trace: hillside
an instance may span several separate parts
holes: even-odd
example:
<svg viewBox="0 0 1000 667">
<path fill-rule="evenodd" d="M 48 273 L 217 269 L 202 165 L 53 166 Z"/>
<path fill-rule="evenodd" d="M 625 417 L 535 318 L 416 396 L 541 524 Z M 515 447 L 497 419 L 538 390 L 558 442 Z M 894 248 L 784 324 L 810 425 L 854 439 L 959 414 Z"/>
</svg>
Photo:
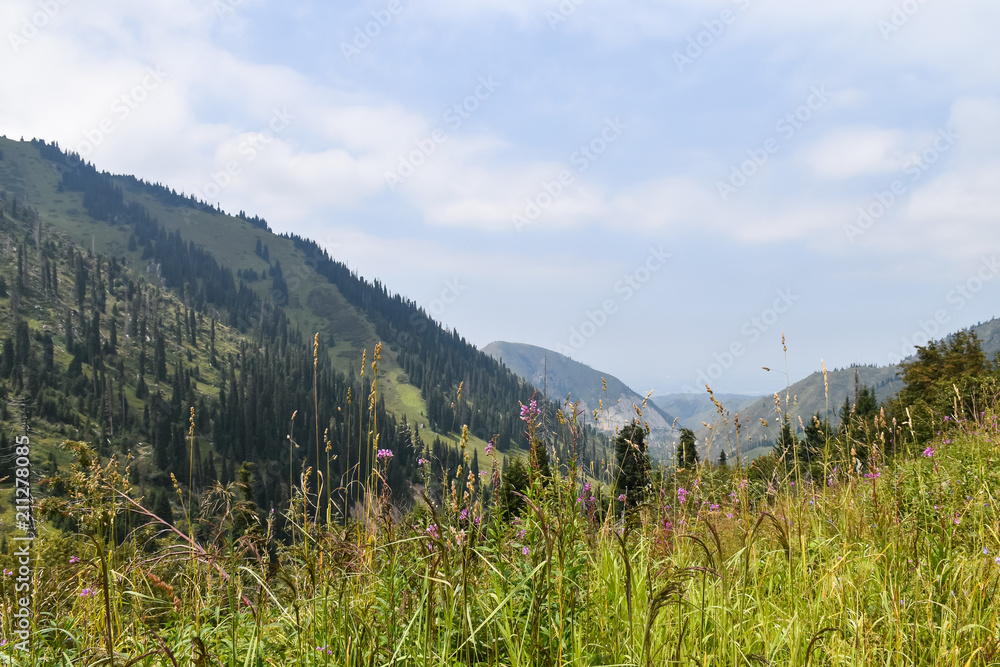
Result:
<svg viewBox="0 0 1000 667">
<path fill-rule="evenodd" d="M 169 486 L 168 472 L 196 476 L 198 489 L 213 481 L 233 481 L 247 462 L 262 508 L 287 500 L 294 470 L 309 465 L 335 476 L 360 463 L 366 420 L 376 420 L 381 426 L 379 446 L 397 450 L 391 483 L 400 490 L 421 478 L 415 461 L 422 453 L 452 475 L 462 459 L 453 449 L 467 424 L 473 459 L 483 455 L 489 438 L 501 452 L 525 444 L 518 409 L 536 390 L 452 331 L 446 331 L 413 302 L 355 274 L 309 239 L 272 234 L 265 221 L 242 213 L 235 217 L 160 185 L 105 173 L 50 144 L 0 139 L 0 293 L 4 317 L 0 329 L 0 395 L 20 406 L 35 432 L 40 454 L 50 453 L 55 467 L 63 456 L 55 445 L 67 437 L 101 443 L 101 453 L 133 453 L 141 477 L 158 488 Z M 289 456 L 288 435 L 309 445 Z M 379 341 L 378 384 L 373 388 L 374 352 Z M 4 410 L 3 420 L 21 419 L 16 411 Z M 320 439 L 330 438 L 323 457 Z M 552 418 L 556 408 L 542 405 Z"/>
<path fill-rule="evenodd" d="M 569 398 L 570 402 L 579 401 L 580 412 L 602 431 L 612 433 L 636 417 L 636 406 L 641 407 L 647 402 L 642 417 L 649 425 L 651 433 L 651 451 L 662 458 L 668 455 L 675 440 L 673 425 L 674 417 L 627 386 L 613 375 L 595 370 L 556 352 L 532 345 L 497 341 L 484 347 L 483 352 L 500 361 L 513 372 L 535 387 L 544 387 L 550 399 L 560 403 Z M 594 419 L 595 409 L 598 413 Z"/>
<path fill-rule="evenodd" d="M 883 402 L 896 396 L 902 387 L 898 366 L 854 366 L 828 371 L 829 397 L 821 368 L 788 387 L 776 388 L 784 411 L 786 400 L 791 407 L 788 411 L 797 432 L 801 434 L 802 429 L 799 419 L 806 423 L 817 412 L 835 426 L 840 423 L 840 410 L 846 399 L 854 400 L 856 383 L 873 388 L 878 401 Z M 702 453 L 709 447 L 711 455 L 716 456 L 723 445 L 729 450 L 735 444 L 735 430 L 720 428 L 718 411 L 707 395 L 677 394 L 652 398 L 659 406 L 677 415 L 679 423 L 697 432 Z M 749 438 L 750 450 L 741 445 L 741 452 L 751 458 L 769 451 L 778 433 L 779 414 L 773 396 L 751 397 L 737 395 L 715 394 L 728 413 L 728 422 L 737 412 L 746 428 L 741 430 L 741 439 Z M 991 360 L 1000 353 L 1000 319 L 994 319 L 969 328 L 978 336 L 986 357 Z M 706 428 L 703 423 L 713 425 L 712 429 Z M 766 428 L 760 420 L 769 422 Z"/>
</svg>

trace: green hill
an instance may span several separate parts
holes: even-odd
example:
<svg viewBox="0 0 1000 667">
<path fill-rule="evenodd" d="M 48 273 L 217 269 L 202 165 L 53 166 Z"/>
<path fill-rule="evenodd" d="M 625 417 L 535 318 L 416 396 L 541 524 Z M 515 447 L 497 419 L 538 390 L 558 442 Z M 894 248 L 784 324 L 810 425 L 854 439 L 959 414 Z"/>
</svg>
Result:
<svg viewBox="0 0 1000 667">
<path fill-rule="evenodd" d="M 424 457 L 439 463 L 445 475 L 454 474 L 462 460 L 456 449 L 464 428 L 475 460 L 491 438 L 501 452 L 524 445 L 519 408 L 536 390 L 452 331 L 446 331 L 413 302 L 355 274 L 309 239 L 271 233 L 265 220 L 240 212 L 236 217 L 163 186 L 102 172 L 51 144 L 0 139 L 1 313 L 0 395 L 5 399 L 4 421 L 29 420 L 39 452 L 49 457 L 52 471 L 64 461 L 57 444 L 66 438 L 95 442 L 101 454 L 134 454 L 136 478 L 166 492 L 171 471 L 203 488 L 213 481 L 234 481 L 242 470 L 253 479 L 261 508 L 286 503 L 299 469 L 327 470 L 333 481 L 351 469 L 372 467 L 365 436 L 374 420 L 380 425 L 378 447 L 395 451 L 391 483 L 404 502 L 410 486 L 423 481 L 416 459 Z M 12 425 L 4 430 L 2 447 L 9 446 Z M 376 386 L 373 354 L 380 342 Z M 554 419 L 555 406 L 542 405 Z"/>
</svg>

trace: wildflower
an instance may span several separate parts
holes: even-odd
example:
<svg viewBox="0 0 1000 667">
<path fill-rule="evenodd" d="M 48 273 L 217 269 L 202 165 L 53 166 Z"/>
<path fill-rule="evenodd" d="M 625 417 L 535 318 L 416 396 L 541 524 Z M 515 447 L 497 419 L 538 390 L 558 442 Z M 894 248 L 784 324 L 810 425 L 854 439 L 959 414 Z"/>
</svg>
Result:
<svg viewBox="0 0 1000 667">
<path fill-rule="evenodd" d="M 952 440 L 951 439 L 947 439 L 945 440 L 944 440 L 943 444 L 951 444 L 952 442 Z"/>
<path fill-rule="evenodd" d="M 681 486 L 678 490 L 678 498 L 680 503 L 683 504 L 686 502 L 686 498 L 689 492 Z"/>
<path fill-rule="evenodd" d="M 426 533 L 430 536 L 435 539 L 440 539 L 440 537 L 437 524 L 432 524 L 426 529 Z"/>
<path fill-rule="evenodd" d="M 583 490 L 586 493 L 591 491 L 592 487 L 591 483 L 587 481 L 584 485 Z"/>
<path fill-rule="evenodd" d="M 983 554 L 988 556 L 989 552 L 987 547 L 983 547 Z"/>
<path fill-rule="evenodd" d="M 935 455 L 935 450 L 931 447 L 929 446 L 924 450 L 923 455 L 924 457 L 931 458 Z"/>
<path fill-rule="evenodd" d="M 80 596 L 81 597 L 88 597 L 92 596 L 96 594 L 95 590 L 91 588 L 86 588 L 81 591 Z"/>
<path fill-rule="evenodd" d="M 588 500 L 589 503 L 593 503 L 597 501 L 596 500 L 595 496 L 592 495 Z"/>
<path fill-rule="evenodd" d="M 8 569 L 4 569 L 2 573 L 6 576 L 13 576 L 14 572 L 13 571 Z"/>
<path fill-rule="evenodd" d="M 710 507 L 710 511 L 715 512 L 719 510 L 721 507 L 717 504 L 711 504 Z"/>
<path fill-rule="evenodd" d="M 517 534 L 517 539 L 519 540 L 523 540 L 526 536 L 526 529 L 521 529 Z"/>
<path fill-rule="evenodd" d="M 495 441 L 491 440 L 487 443 L 485 450 L 486 455 L 491 456 L 493 455 L 494 451 L 494 442 Z"/>
<path fill-rule="evenodd" d="M 393 458 L 393 452 L 388 449 L 381 449 L 377 451 L 376 460 L 387 460 Z"/>
<path fill-rule="evenodd" d="M 944 416 L 944 421 L 946 422 L 950 421 L 950 416 L 946 416 L 948 415 Z"/>
<path fill-rule="evenodd" d="M 624 503 L 627 499 L 627 495 L 624 493 L 618 496 L 618 501 Z"/>
<path fill-rule="evenodd" d="M 530 553 L 530 549 L 527 545 L 522 548 L 522 554 L 527 557 Z"/>
<path fill-rule="evenodd" d="M 994 558 L 995 563 L 999 566 L 1000 566 L 1000 556 Z"/>
<path fill-rule="evenodd" d="M 468 518 L 468 509 L 463 509 L 460 514 L 459 519 L 459 520 L 465 522 Z"/>
<path fill-rule="evenodd" d="M 422 466 L 429 462 L 428 461 L 428 460 L 422 457 L 419 457 L 417 461 L 418 466 Z"/>
<path fill-rule="evenodd" d="M 583 501 L 582 497 L 577 497 L 576 502 L 576 504 L 579 504 L 583 502 Z"/>
<path fill-rule="evenodd" d="M 537 406 L 537 402 L 533 400 L 527 405 L 521 405 L 520 419 L 525 422 L 531 422 L 540 412 Z"/>
<path fill-rule="evenodd" d="M 71 556 L 69 560 L 70 563 L 72 564 L 80 562 L 80 558 L 76 556 Z"/>
</svg>

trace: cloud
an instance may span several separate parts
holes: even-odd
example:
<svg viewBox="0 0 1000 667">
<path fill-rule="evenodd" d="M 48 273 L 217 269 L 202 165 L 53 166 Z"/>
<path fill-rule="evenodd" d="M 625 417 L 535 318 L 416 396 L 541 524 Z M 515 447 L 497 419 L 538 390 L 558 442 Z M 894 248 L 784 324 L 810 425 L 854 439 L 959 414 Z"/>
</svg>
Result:
<svg viewBox="0 0 1000 667">
<path fill-rule="evenodd" d="M 802 162 L 822 179 L 843 180 L 856 177 L 890 173 L 899 169 L 905 141 L 904 133 L 897 129 L 887 129 L 868 126 L 836 128 L 804 150 L 801 158 Z"/>
</svg>

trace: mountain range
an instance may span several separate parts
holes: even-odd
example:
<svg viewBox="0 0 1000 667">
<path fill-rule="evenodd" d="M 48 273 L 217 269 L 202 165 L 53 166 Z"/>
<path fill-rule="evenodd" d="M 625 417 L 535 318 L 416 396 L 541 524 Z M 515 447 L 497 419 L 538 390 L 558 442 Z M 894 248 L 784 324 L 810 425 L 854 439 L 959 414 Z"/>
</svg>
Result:
<svg viewBox="0 0 1000 667">
<path fill-rule="evenodd" d="M 628 387 L 619 379 L 608 373 L 602 373 L 557 352 L 526 344 L 496 341 L 485 346 L 483 350 L 533 386 L 543 388 L 549 398 L 561 404 L 578 404 L 578 413 L 603 432 L 612 433 L 638 416 L 640 409 L 642 418 L 650 428 L 651 452 L 666 454 L 676 439 L 673 417 L 658 405 Z"/>
</svg>

